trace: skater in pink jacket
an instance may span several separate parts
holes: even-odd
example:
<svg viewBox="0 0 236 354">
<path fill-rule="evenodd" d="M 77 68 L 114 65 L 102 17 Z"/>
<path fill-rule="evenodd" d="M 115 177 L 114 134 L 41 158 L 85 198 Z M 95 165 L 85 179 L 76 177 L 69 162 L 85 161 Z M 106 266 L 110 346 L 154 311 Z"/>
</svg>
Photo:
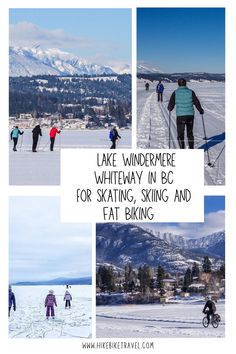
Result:
<svg viewBox="0 0 236 354">
<path fill-rule="evenodd" d="M 48 295 L 47 295 L 45 300 L 46 314 L 46 318 L 49 319 L 50 315 L 54 320 L 55 316 L 54 305 L 57 306 L 56 298 L 53 290 L 50 290 Z"/>
</svg>

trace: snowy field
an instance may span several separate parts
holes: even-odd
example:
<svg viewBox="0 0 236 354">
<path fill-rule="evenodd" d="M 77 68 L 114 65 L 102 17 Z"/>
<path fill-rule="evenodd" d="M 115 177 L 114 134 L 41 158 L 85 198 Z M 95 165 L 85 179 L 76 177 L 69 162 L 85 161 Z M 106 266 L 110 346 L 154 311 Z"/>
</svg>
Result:
<svg viewBox="0 0 236 354">
<path fill-rule="evenodd" d="M 219 327 L 215 330 L 211 325 L 207 328 L 203 328 L 202 321 L 203 316 L 202 311 L 205 302 L 189 302 L 185 301 L 185 303 L 167 304 L 164 306 L 158 304 L 138 305 L 103 306 L 97 306 L 97 311 L 96 334 L 98 338 L 136 338 L 134 337 L 145 338 L 190 337 L 225 337 L 225 320 L 224 313 L 225 309 L 224 302 L 217 303 L 217 312 L 221 317 L 221 321 Z"/>
<path fill-rule="evenodd" d="M 20 136 L 17 147 L 17 152 L 12 152 L 12 142 L 10 142 L 9 159 L 9 179 L 10 185 L 60 185 L 60 148 L 78 148 L 82 149 L 93 148 L 99 148 L 110 149 L 111 143 L 108 138 L 109 134 L 108 130 L 89 130 L 81 131 L 63 130 L 61 134 L 57 135 L 53 152 L 50 151 L 49 134 L 49 130 L 42 130 L 43 137 L 38 142 L 37 153 L 32 153 L 32 134 L 31 130 L 26 130 L 23 136 Z M 124 148 L 131 148 L 131 130 L 120 130 L 119 133 L 121 137 L 117 144 L 117 149 Z"/>
<path fill-rule="evenodd" d="M 16 297 L 16 312 L 12 311 L 9 321 L 9 337 L 14 338 L 91 338 L 92 334 L 91 303 L 91 286 L 82 285 L 73 286 L 70 290 L 73 299 L 71 309 L 64 309 L 65 303 L 63 299 L 65 291 L 65 286 L 15 286 L 13 290 Z M 45 298 L 51 288 L 54 289 L 54 293 L 57 301 L 57 307 L 55 307 L 55 319 L 50 318 L 49 320 L 46 320 L 44 302 Z"/>
<path fill-rule="evenodd" d="M 202 117 L 196 109 L 194 124 L 195 148 L 204 149 L 205 153 L 205 185 L 224 185 L 225 181 L 225 152 L 224 148 L 225 140 L 225 87 L 224 83 L 193 82 L 188 84 L 189 88 L 193 89 L 198 97 L 205 112 L 204 117 L 205 128 L 208 141 L 206 142 L 203 128 Z M 167 107 L 172 92 L 177 88 L 177 84 L 171 83 L 164 83 L 165 89 L 162 103 L 157 103 L 157 95 L 155 91 L 157 82 L 151 83 L 149 91 L 145 91 L 144 80 L 138 80 L 137 89 L 137 144 L 138 148 L 152 148 L 161 149 L 169 147 L 169 114 Z M 170 132 L 171 144 L 170 148 L 179 148 L 177 140 L 176 121 L 175 108 L 171 113 L 171 127 Z M 209 161 L 214 167 L 208 166 Z M 208 157 L 207 150 L 209 154 L 209 160 Z"/>
</svg>

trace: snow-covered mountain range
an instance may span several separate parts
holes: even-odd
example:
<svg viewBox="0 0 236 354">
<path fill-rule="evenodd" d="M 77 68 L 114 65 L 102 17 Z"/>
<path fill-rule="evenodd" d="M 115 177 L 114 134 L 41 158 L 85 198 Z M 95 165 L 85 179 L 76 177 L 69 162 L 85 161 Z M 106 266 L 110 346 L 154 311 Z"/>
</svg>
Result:
<svg viewBox="0 0 236 354">
<path fill-rule="evenodd" d="M 47 75 L 110 75 L 115 73 L 110 67 L 98 65 L 93 63 L 90 63 L 84 59 L 82 59 L 77 56 L 60 50 L 55 48 L 51 49 L 43 50 L 38 46 L 30 48 L 10 47 L 9 50 L 9 75 L 13 77 L 20 76 Z"/>
<path fill-rule="evenodd" d="M 175 235 L 171 233 L 162 233 L 158 231 L 152 230 L 148 230 L 152 233 L 159 238 L 160 238 L 169 244 L 175 246 L 186 249 L 193 250 L 204 250 L 210 254 L 216 256 L 224 257 L 225 231 L 216 232 L 210 235 L 199 238 L 187 238 L 180 235 Z"/>
<path fill-rule="evenodd" d="M 210 257 L 214 265 L 216 265 L 224 260 L 225 240 L 225 235 L 224 231 L 217 233 L 198 239 L 187 239 L 182 237 L 169 234 L 155 232 L 136 225 L 126 224 L 97 224 L 97 263 L 108 263 L 123 267 L 130 262 L 137 267 L 144 264 L 155 267 L 160 264 L 167 270 L 172 272 L 177 271 L 183 272 L 195 262 L 201 263 L 205 255 Z"/>
</svg>

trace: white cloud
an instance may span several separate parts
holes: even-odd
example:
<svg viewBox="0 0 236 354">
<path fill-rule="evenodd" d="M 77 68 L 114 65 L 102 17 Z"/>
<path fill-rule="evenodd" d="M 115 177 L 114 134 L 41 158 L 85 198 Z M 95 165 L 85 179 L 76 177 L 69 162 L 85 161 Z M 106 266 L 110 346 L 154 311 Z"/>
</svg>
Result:
<svg viewBox="0 0 236 354">
<path fill-rule="evenodd" d="M 59 277 L 74 276 L 79 277 L 91 274 L 91 235 L 92 231 L 91 224 L 60 223 L 60 199 L 47 197 L 16 197 L 10 199 L 10 276 L 11 282 L 26 280 L 45 280 Z"/>
<path fill-rule="evenodd" d="M 50 30 L 42 28 L 32 23 L 28 22 L 21 22 L 19 23 L 10 25 L 9 32 L 9 36 L 10 46 L 25 47 L 31 47 L 37 45 L 41 45 L 42 49 L 57 48 L 87 48 L 95 46 L 95 41 L 91 39 L 87 39 L 65 33 L 64 29 L 58 29 Z"/>
<path fill-rule="evenodd" d="M 167 223 L 169 224 L 161 223 L 157 223 L 145 224 L 145 227 L 149 227 L 161 232 L 172 233 L 172 234 L 185 236 L 187 238 L 200 238 L 225 229 L 225 210 L 220 210 L 216 212 L 212 212 L 205 215 L 205 221 L 202 223 L 183 223 L 175 224 Z"/>
</svg>

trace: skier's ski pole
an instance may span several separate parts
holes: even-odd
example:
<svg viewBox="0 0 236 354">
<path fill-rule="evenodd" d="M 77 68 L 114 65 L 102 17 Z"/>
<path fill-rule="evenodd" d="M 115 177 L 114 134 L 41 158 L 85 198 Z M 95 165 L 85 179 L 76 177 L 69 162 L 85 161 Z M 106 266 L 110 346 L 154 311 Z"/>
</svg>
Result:
<svg viewBox="0 0 236 354">
<path fill-rule="evenodd" d="M 206 148 L 208 160 L 208 166 L 212 166 L 211 161 L 210 163 L 210 158 L 208 148 L 208 139 L 207 139 L 205 126 L 203 114 L 201 115 L 202 117 L 202 121 L 204 133 L 204 138 L 206 141 Z"/>
<path fill-rule="evenodd" d="M 49 139 L 42 149 L 43 152 L 48 145 L 50 141 L 50 139 Z"/>
<path fill-rule="evenodd" d="M 211 167 L 215 167 L 215 164 L 217 160 L 218 160 L 225 148 L 225 145 L 224 145 L 220 152 L 213 163 L 212 162 Z"/>
<path fill-rule="evenodd" d="M 41 139 L 41 135 L 39 138 L 38 146 L 38 150 L 39 150 Z"/>
<path fill-rule="evenodd" d="M 23 138 L 24 134 L 22 134 L 21 139 L 20 152 L 22 150 Z"/>
<path fill-rule="evenodd" d="M 171 138 L 170 140 L 171 128 L 171 111 L 169 111 L 169 150 L 170 148 L 171 140 L 170 142 Z"/>
</svg>

